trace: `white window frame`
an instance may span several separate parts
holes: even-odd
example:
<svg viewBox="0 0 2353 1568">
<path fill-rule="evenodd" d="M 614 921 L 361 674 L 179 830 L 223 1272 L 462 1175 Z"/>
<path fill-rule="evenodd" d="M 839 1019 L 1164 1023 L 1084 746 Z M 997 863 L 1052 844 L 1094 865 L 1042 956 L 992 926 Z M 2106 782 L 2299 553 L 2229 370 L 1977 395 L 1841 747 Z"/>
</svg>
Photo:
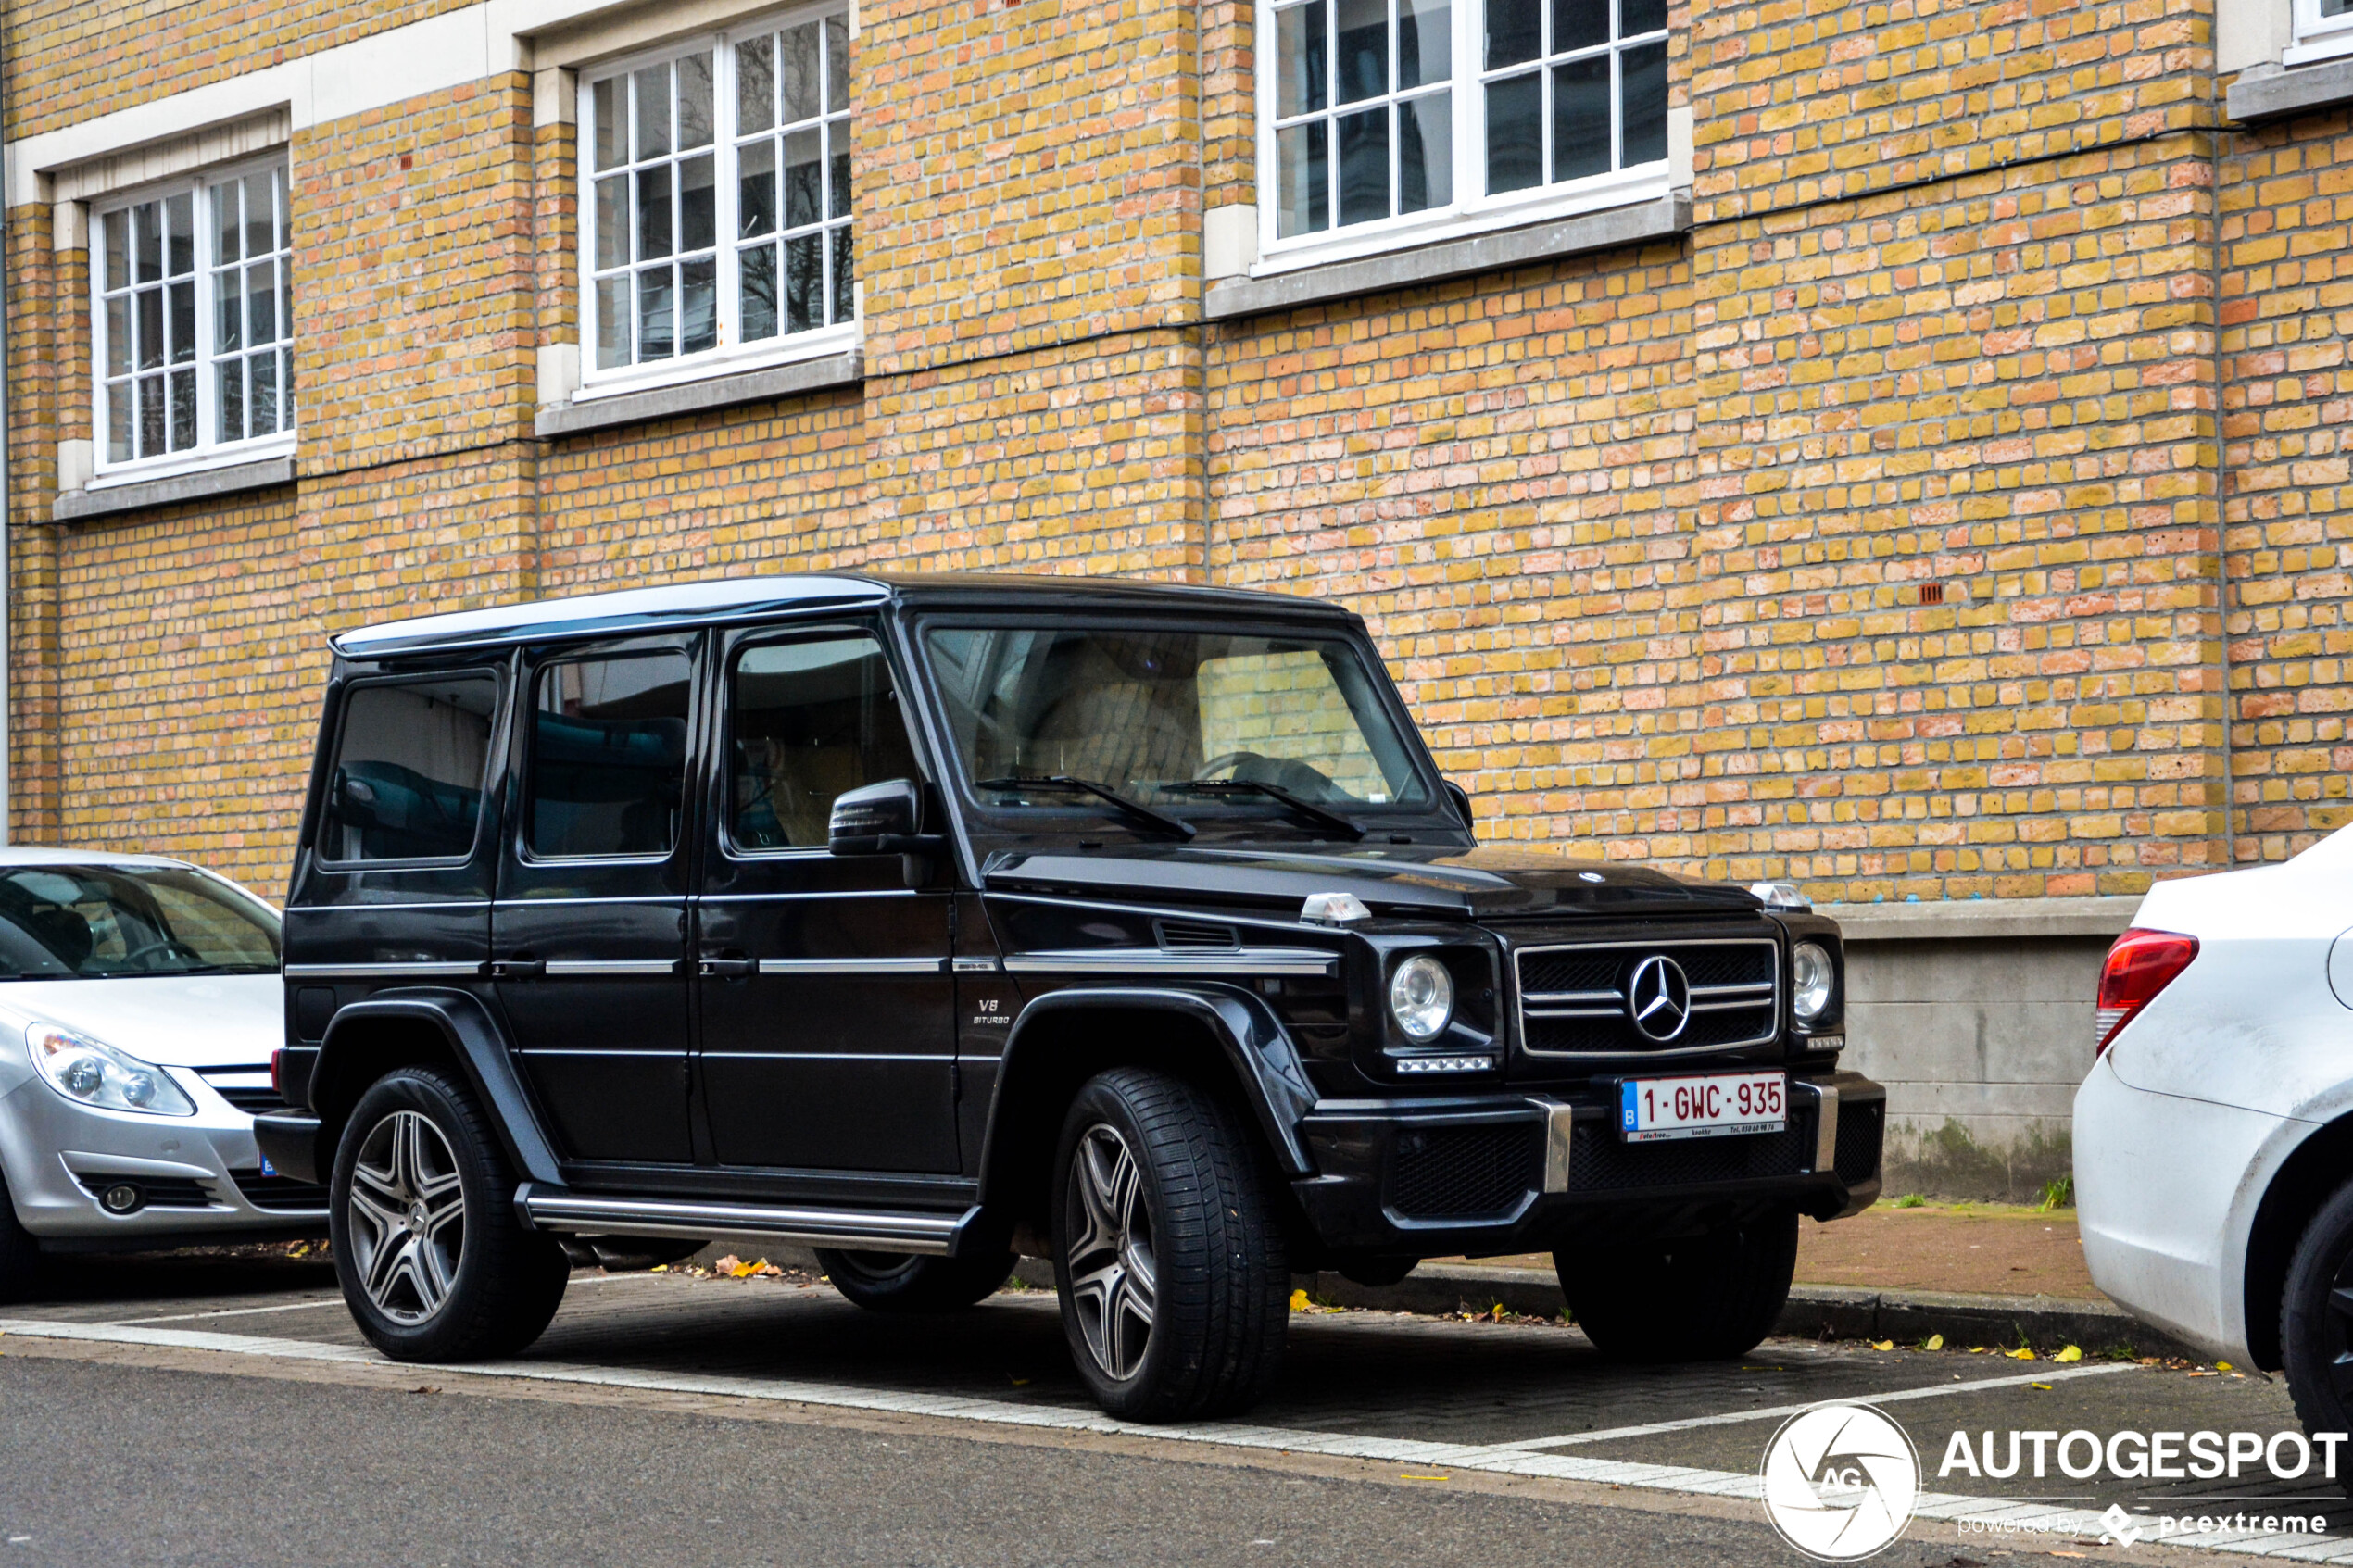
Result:
<svg viewBox="0 0 2353 1568">
<path fill-rule="evenodd" d="M 1661 198 L 1671 189 L 1672 149 L 1654 162 L 1567 182 L 1542 184 L 1493 196 L 1486 194 L 1486 84 L 1490 79 L 1552 68 L 1530 61 L 1490 72 L 1483 60 L 1484 0 L 1453 0 L 1451 8 L 1453 202 L 1445 207 L 1308 234 L 1279 237 L 1279 175 L 1276 138 L 1278 76 L 1277 0 L 1257 0 L 1257 202 L 1259 258 L 1250 269 L 1251 276 L 1265 276 Z M 1366 104 L 1395 100 L 1396 28 L 1390 26 L 1390 92 Z M 1337 27 L 1337 0 L 1326 0 L 1331 26 Z M 1336 135 L 1327 155 L 1337 169 Z M 1336 107 L 1318 112 L 1337 123 Z"/>
<path fill-rule="evenodd" d="M 737 143 L 747 136 L 738 127 L 734 46 L 751 38 L 832 17 L 845 17 L 853 51 L 857 31 L 848 0 L 827 0 L 736 22 L 720 31 L 674 41 L 578 70 L 575 173 L 578 218 L 575 254 L 581 337 L 579 402 L 853 352 L 862 339 L 862 257 L 853 285 L 852 320 L 811 330 L 746 342 L 741 335 Z M 595 94 L 598 84 L 698 52 L 710 52 L 713 61 L 714 242 L 716 253 L 717 344 L 709 350 L 613 368 L 599 368 L 596 243 Z M 848 223 L 853 257 L 860 257 L 861 224 L 854 197 Z M 852 128 L 860 116 L 853 76 L 849 115 Z M 779 206 L 784 199 L 779 168 Z"/>
<path fill-rule="evenodd" d="M 210 187 L 253 174 L 279 171 L 289 205 L 293 190 L 288 155 L 283 149 L 94 198 L 88 206 L 88 256 L 93 475 L 89 488 L 99 489 L 290 455 L 297 447 L 297 425 L 290 423 L 275 433 L 225 443 L 210 438 L 218 427 L 217 362 L 227 358 L 215 342 L 218 223 L 210 206 Z M 197 441 L 185 450 L 118 461 L 109 458 L 110 403 L 106 225 L 108 216 L 151 202 L 162 204 L 182 194 L 190 195 L 194 225 L 195 313 L 198 347 L 193 365 L 196 387 Z M 274 254 L 283 258 L 279 282 L 282 312 L 291 319 L 293 253 L 290 246 Z M 281 409 L 298 417 L 299 404 L 289 405 L 291 387 L 280 386 Z"/>
<path fill-rule="evenodd" d="M 2283 63 L 2290 67 L 2353 54 L 2353 7 L 2341 16 L 2325 17 L 2321 14 L 2321 0 L 2291 0 L 2294 42 L 2283 56 Z"/>
</svg>

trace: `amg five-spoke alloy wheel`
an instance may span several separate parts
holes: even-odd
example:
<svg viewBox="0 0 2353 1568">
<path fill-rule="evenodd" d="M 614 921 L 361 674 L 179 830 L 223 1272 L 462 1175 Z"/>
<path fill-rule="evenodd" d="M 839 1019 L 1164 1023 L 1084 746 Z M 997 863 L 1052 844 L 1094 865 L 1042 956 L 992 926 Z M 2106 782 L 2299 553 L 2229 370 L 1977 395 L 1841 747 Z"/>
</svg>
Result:
<svg viewBox="0 0 2353 1568">
<path fill-rule="evenodd" d="M 1261 1396 L 1279 1366 L 1288 1320 L 1289 1273 L 1258 1152 L 1233 1109 L 1193 1083 L 1160 1071 L 1126 1066 L 1101 1073 L 1080 1088 L 1065 1117 L 1055 1166 L 1053 1246 L 1063 1325 L 1077 1370 L 1100 1406 L 1112 1413 L 1144 1421 L 1239 1412 Z"/>
<path fill-rule="evenodd" d="M 375 1083 L 359 1099 L 344 1129 L 333 1174 L 329 1215 L 335 1263 L 346 1302 L 364 1336 L 395 1360 L 456 1361 L 511 1353 L 539 1336 L 561 1299 L 569 1271 L 563 1249 L 552 1236 L 523 1230 L 513 1212 L 515 1180 L 482 1114 L 462 1085 L 432 1068 L 401 1068 Z"/>
<path fill-rule="evenodd" d="M 2280 1327 L 2282 1361 L 2295 1408 L 2308 1434 L 2342 1433 L 2353 1428 L 2353 1183 L 2349 1183 L 2324 1202 L 2308 1224 L 2292 1255 L 2283 1295 Z M 2353 1493 L 2353 1477 L 2338 1483 Z"/>
</svg>

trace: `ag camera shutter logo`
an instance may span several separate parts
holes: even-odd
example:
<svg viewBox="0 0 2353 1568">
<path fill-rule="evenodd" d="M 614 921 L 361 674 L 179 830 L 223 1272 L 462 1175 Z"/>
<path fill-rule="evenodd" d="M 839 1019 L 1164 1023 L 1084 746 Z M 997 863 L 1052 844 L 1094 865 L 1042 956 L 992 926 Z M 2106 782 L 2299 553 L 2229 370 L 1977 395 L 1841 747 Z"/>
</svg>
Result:
<svg viewBox="0 0 2353 1568">
<path fill-rule="evenodd" d="M 1824 1562 L 1848 1562 L 1873 1556 L 1902 1537 L 1919 1496 L 1920 1462 L 1907 1434 L 1889 1417 L 1870 1406 L 1832 1404 L 1802 1412 L 1782 1424 L 1768 1446 L 1763 1469 L 1763 1497 L 1768 1518 L 1785 1541 L 1802 1553 Z"/>
</svg>

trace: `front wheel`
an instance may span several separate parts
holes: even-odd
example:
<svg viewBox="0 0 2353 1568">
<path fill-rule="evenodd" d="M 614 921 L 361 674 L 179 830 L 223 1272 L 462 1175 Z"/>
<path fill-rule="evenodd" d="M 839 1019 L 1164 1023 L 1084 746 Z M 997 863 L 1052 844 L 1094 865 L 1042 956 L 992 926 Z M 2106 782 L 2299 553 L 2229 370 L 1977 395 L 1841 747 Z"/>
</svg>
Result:
<svg viewBox="0 0 2353 1568">
<path fill-rule="evenodd" d="M 1287 1330 L 1290 1273 L 1257 1150 L 1237 1115 L 1199 1086 L 1164 1073 L 1128 1066 L 1103 1073 L 1082 1087 L 1068 1110 L 1058 1144 L 1052 1245 L 1063 1323 L 1077 1371 L 1101 1408 L 1114 1415 L 1151 1422 L 1238 1413 L 1260 1399 L 1279 1367 Z"/>
<path fill-rule="evenodd" d="M 819 1248 L 815 1254 L 830 1283 L 850 1302 L 867 1310 L 885 1312 L 928 1312 L 959 1311 L 970 1307 L 996 1292 L 1010 1276 L 1017 1260 L 1010 1253 L 963 1259 Z"/>
<path fill-rule="evenodd" d="M 0 1182 L 0 1304 L 24 1299 L 32 1294 L 41 1259 L 38 1244 L 19 1222 L 4 1180 Z"/>
<path fill-rule="evenodd" d="M 481 1110 L 461 1085 L 429 1068 L 403 1068 L 376 1082 L 361 1098 L 344 1129 L 332 1177 L 329 1218 L 334 1260 L 345 1298 L 362 1334 L 394 1361 L 463 1361 L 514 1353 L 535 1339 L 555 1314 L 570 1273 L 563 1249 L 552 1236 L 522 1229 L 514 1211 L 515 1179 Z"/>
<path fill-rule="evenodd" d="M 2309 1223 L 2291 1258 L 2282 1304 L 2280 1331 L 2284 1370 L 2296 1413 L 2309 1435 L 2353 1431 L 2353 1182 L 2334 1193 Z M 2353 1495 L 2353 1475 L 2341 1484 Z"/>
<path fill-rule="evenodd" d="M 1799 1215 L 1790 1208 L 1740 1223 L 1666 1241 L 1596 1247 L 1554 1253 L 1556 1272 L 1576 1323 L 1598 1349 L 1617 1361 L 1656 1363 L 1730 1359 L 1745 1354 L 1769 1333 L 1786 1303 L 1795 1267 Z"/>
</svg>

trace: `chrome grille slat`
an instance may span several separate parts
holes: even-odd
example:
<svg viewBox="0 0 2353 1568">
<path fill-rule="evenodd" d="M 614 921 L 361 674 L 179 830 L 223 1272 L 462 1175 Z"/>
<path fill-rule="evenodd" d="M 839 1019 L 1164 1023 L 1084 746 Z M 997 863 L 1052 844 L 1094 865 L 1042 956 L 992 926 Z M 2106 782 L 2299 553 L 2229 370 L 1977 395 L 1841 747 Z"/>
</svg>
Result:
<svg viewBox="0 0 2353 1568">
<path fill-rule="evenodd" d="M 1763 935 L 1541 944 L 1514 950 L 1515 1001 L 1524 1050 L 1536 1057 L 1634 1056 L 1669 1058 L 1733 1050 L 1771 1041 L 1780 1034 L 1781 977 L 1779 942 Z M 1709 983 L 1690 985 L 1691 1015 L 1710 1020 L 1705 1031 L 1689 1027 L 1675 1041 L 1656 1045 L 1636 1033 L 1626 1012 L 1624 980 L 1633 964 L 1654 953 L 1673 957 L 1687 974 L 1706 973 Z M 1579 989 L 1528 990 L 1526 982 L 1532 961 L 1554 985 L 1585 983 Z M 1616 989 L 1596 988 L 1614 967 L 1620 982 Z M 1694 1033 L 1707 1036 L 1687 1044 Z"/>
</svg>

